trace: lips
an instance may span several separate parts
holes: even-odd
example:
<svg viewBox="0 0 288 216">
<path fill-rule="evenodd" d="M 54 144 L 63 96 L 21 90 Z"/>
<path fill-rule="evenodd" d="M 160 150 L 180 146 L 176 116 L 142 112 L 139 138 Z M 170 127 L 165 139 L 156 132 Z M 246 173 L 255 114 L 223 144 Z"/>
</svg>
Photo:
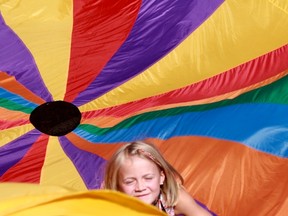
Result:
<svg viewBox="0 0 288 216">
<path fill-rule="evenodd" d="M 140 195 L 136 195 L 134 196 L 138 198 L 148 196 L 150 194 L 142 194 Z"/>
</svg>

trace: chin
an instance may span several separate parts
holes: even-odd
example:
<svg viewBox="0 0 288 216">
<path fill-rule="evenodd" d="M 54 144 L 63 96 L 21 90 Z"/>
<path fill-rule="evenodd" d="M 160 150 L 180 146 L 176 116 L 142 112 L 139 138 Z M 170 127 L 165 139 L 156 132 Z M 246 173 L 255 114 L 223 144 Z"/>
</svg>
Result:
<svg viewBox="0 0 288 216">
<path fill-rule="evenodd" d="M 153 198 L 147 197 L 138 197 L 138 199 L 139 199 L 143 202 L 147 204 L 152 204 L 154 200 L 151 199 Z"/>
</svg>

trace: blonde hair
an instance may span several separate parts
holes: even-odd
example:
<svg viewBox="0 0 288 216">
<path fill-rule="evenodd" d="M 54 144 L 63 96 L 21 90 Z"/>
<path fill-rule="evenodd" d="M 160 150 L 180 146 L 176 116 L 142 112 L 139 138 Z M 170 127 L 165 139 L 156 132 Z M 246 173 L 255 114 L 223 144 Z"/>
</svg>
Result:
<svg viewBox="0 0 288 216">
<path fill-rule="evenodd" d="M 119 191 L 118 182 L 119 168 L 123 165 L 124 160 L 128 157 L 135 156 L 135 155 L 139 157 L 148 159 L 157 165 L 161 171 L 163 171 L 165 175 L 165 179 L 161 188 L 162 193 L 166 199 L 168 206 L 173 206 L 176 204 L 178 197 L 179 185 L 184 183 L 182 176 L 174 169 L 170 163 L 166 161 L 158 149 L 152 144 L 147 143 L 142 141 L 136 141 L 124 145 L 118 149 L 111 158 L 107 161 L 104 179 L 104 183 L 103 187 L 104 189 L 117 190 Z"/>
</svg>

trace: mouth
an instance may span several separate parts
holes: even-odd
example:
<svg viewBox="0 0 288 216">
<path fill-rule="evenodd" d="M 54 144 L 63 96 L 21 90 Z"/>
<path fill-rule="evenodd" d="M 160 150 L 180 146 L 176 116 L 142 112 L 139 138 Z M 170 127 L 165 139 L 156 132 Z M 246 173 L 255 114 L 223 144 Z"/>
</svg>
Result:
<svg viewBox="0 0 288 216">
<path fill-rule="evenodd" d="M 142 194 L 140 195 L 135 195 L 135 197 L 139 198 L 144 197 L 150 195 L 148 194 Z"/>
</svg>

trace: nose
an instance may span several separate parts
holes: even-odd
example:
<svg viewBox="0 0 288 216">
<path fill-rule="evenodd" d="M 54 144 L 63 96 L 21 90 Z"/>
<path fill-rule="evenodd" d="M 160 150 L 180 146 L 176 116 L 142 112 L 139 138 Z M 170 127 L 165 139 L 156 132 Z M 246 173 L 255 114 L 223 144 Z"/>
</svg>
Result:
<svg viewBox="0 0 288 216">
<path fill-rule="evenodd" d="M 135 189 L 135 191 L 141 191 L 145 190 L 145 183 L 141 181 L 137 181 Z"/>
</svg>

